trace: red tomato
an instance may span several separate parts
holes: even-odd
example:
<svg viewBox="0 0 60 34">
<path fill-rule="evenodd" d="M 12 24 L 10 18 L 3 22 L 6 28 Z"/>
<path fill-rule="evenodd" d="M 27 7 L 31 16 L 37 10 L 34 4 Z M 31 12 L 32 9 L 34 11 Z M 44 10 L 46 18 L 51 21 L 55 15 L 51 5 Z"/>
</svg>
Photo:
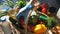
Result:
<svg viewBox="0 0 60 34">
<path fill-rule="evenodd" d="M 45 8 L 44 8 L 41 10 L 43 11 L 41 12 L 46 14 L 47 13 L 47 9 Z"/>
</svg>

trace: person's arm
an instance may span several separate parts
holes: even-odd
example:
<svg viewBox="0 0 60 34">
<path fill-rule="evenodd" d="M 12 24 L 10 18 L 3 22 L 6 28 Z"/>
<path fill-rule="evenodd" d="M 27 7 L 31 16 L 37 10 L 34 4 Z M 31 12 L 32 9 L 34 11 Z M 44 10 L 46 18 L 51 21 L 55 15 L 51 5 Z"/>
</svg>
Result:
<svg viewBox="0 0 60 34">
<path fill-rule="evenodd" d="M 33 3 L 32 5 L 33 0 L 30 0 L 30 1 L 25 7 L 21 8 L 16 16 L 18 20 L 20 17 L 21 15 L 22 17 L 22 13 L 28 11 L 33 8 Z"/>
<path fill-rule="evenodd" d="M 22 12 L 30 8 L 27 7 L 29 7 L 31 8 L 32 7 L 32 3 L 31 5 L 32 0 L 30 0 L 30 2 L 24 7 L 20 9 L 17 15 Z M 31 6 L 31 7 L 30 7 L 30 6 Z"/>
</svg>

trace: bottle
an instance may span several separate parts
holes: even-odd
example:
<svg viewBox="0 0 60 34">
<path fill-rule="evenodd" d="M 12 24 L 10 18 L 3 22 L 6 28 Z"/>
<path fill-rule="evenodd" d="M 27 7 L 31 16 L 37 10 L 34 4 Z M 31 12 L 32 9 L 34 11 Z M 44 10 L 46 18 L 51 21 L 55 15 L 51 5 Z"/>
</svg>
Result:
<svg viewBox="0 0 60 34">
<path fill-rule="evenodd" d="M 11 34 L 12 33 L 11 30 L 10 23 L 6 20 L 6 16 L 2 16 L 4 17 L 1 17 L 2 24 L 1 25 L 4 32 L 4 34 Z"/>
</svg>

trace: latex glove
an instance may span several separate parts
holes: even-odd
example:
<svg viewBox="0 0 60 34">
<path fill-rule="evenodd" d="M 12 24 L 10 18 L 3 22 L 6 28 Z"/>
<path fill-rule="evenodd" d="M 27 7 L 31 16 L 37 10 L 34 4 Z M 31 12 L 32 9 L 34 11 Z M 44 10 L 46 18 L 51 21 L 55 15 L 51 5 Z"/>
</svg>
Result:
<svg viewBox="0 0 60 34">
<path fill-rule="evenodd" d="M 57 13 L 57 16 L 60 20 L 60 7 Z"/>
</svg>

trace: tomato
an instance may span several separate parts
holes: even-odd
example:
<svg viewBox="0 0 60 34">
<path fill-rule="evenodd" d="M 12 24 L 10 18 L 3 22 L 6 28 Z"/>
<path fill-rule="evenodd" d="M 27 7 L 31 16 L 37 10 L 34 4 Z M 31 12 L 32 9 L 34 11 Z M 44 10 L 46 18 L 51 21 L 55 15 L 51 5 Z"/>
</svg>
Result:
<svg viewBox="0 0 60 34">
<path fill-rule="evenodd" d="M 47 13 L 47 9 L 45 8 L 44 8 L 41 10 L 43 11 L 41 12 L 46 14 Z"/>
</svg>

